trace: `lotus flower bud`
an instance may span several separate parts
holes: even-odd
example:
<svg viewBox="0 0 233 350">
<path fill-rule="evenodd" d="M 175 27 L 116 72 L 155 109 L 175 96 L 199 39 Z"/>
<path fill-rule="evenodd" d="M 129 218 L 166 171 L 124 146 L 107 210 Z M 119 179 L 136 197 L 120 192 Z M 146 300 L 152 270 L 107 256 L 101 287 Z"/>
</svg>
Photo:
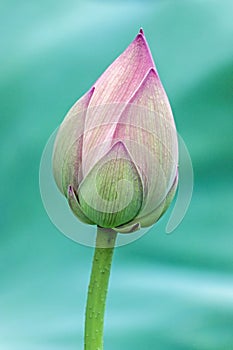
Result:
<svg viewBox="0 0 233 350">
<path fill-rule="evenodd" d="M 60 191 L 65 195 L 74 214 L 84 223 L 97 225 L 106 228 L 110 228 L 122 233 L 132 232 L 143 227 L 147 227 L 155 223 L 167 209 L 173 198 L 176 190 L 178 179 L 177 165 L 178 161 L 178 151 L 176 130 L 170 105 L 154 64 L 144 33 L 141 29 L 139 34 L 123 53 L 110 65 L 86 94 L 78 100 L 70 110 L 59 128 L 54 146 L 53 161 L 54 178 Z"/>
</svg>

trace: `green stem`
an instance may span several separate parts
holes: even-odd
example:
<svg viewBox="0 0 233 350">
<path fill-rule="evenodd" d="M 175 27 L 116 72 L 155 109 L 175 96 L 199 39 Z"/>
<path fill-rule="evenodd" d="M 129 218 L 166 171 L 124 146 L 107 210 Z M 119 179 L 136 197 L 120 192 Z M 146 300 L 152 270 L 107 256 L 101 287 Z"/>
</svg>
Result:
<svg viewBox="0 0 233 350">
<path fill-rule="evenodd" d="M 106 299 L 109 279 L 114 248 L 117 233 L 110 229 L 106 229 L 98 227 L 97 232 L 95 253 L 94 253 L 91 276 L 88 291 L 88 295 L 86 307 L 85 329 L 84 350 L 103 350 L 103 339 L 104 317 Z"/>
</svg>

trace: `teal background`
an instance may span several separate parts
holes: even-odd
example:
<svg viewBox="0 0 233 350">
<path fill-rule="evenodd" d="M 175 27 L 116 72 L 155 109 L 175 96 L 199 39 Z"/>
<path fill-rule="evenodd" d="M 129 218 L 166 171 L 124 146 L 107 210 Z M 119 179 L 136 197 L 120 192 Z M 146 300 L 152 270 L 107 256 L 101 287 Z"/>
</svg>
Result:
<svg viewBox="0 0 233 350">
<path fill-rule="evenodd" d="M 1 162 L 0 309 L 0 350 L 71 350 L 83 348 L 83 332 L 84 310 L 93 249 L 79 245 L 68 239 L 57 230 L 50 221 L 41 202 L 38 180 L 40 158 L 47 139 L 62 120 L 70 106 L 88 89 L 106 68 L 128 46 L 142 25 L 163 83 L 170 99 L 179 132 L 185 141 L 192 159 L 195 179 L 193 198 L 188 212 L 180 226 L 170 236 L 164 233 L 169 213 L 141 239 L 129 245 L 116 249 L 107 304 L 105 335 L 105 348 L 109 350 L 129 349 L 194 350 L 233 350 L 233 288 L 232 153 L 233 107 L 232 90 L 233 24 L 232 20 L 233 4 L 232 0 L 190 0 L 85 2 L 44 0 L 38 1 L 4 1 L 0 2 L 0 117 Z"/>
</svg>

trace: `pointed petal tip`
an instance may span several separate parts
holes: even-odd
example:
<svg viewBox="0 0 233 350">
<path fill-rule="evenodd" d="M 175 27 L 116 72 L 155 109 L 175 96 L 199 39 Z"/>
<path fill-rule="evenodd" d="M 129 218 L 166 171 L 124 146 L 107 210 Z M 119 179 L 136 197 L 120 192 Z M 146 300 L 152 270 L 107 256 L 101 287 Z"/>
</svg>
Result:
<svg viewBox="0 0 233 350">
<path fill-rule="evenodd" d="M 139 31 L 139 34 L 142 34 L 144 37 L 144 32 L 142 26 Z"/>
<path fill-rule="evenodd" d="M 129 153 L 127 148 L 123 141 L 121 140 L 119 140 L 113 144 L 112 149 L 112 150 L 123 151 L 123 152 L 128 154 Z"/>
<path fill-rule="evenodd" d="M 144 50 L 146 50 L 148 58 L 149 58 L 150 63 L 151 67 L 155 67 L 154 61 L 148 44 L 143 30 L 142 27 L 139 32 L 133 42 L 134 44 L 135 42 L 138 47 L 144 48 Z"/>
<path fill-rule="evenodd" d="M 159 77 L 158 73 L 155 67 L 151 67 L 148 71 L 143 80 L 138 90 L 141 88 L 143 88 L 147 82 L 151 79 L 154 80 L 152 79 L 160 80 Z"/>
<path fill-rule="evenodd" d="M 116 148 L 117 147 L 122 148 L 120 147 L 125 148 L 125 146 L 122 140 L 119 140 L 114 143 L 112 148 Z"/>
<path fill-rule="evenodd" d="M 135 39 L 135 41 L 144 45 L 147 47 L 148 47 L 148 45 L 145 38 L 144 32 L 140 30 Z"/>
<path fill-rule="evenodd" d="M 95 86 L 92 86 L 90 90 L 89 89 L 89 94 L 90 98 L 91 98 L 95 90 Z"/>
<path fill-rule="evenodd" d="M 141 83 L 138 88 L 132 96 L 129 102 L 130 103 L 134 103 L 135 100 L 141 92 L 142 90 L 143 92 L 145 88 L 149 81 L 149 84 L 154 84 L 155 79 L 158 80 L 160 80 L 157 72 L 155 67 L 151 67 L 153 68 L 150 68 L 144 77 Z"/>
<path fill-rule="evenodd" d="M 135 41 L 144 45 L 148 48 L 149 51 L 149 46 L 146 40 L 145 34 L 143 28 L 141 27 L 139 31 L 134 40 Z"/>
<path fill-rule="evenodd" d="M 123 141 L 118 139 L 112 146 L 110 150 L 111 154 L 113 152 L 115 153 L 117 157 L 121 157 L 122 156 L 128 159 L 132 160 L 131 155 L 127 147 Z"/>
<path fill-rule="evenodd" d="M 68 186 L 67 194 L 72 196 L 73 194 L 73 189 L 71 185 Z"/>
<path fill-rule="evenodd" d="M 156 70 L 155 67 L 151 67 L 153 68 L 150 68 L 145 78 L 152 77 L 160 78 L 158 76 L 158 74 Z"/>
<path fill-rule="evenodd" d="M 68 185 L 67 192 L 67 198 L 73 200 L 75 200 L 76 202 L 77 199 L 74 188 L 72 185 Z"/>
<path fill-rule="evenodd" d="M 144 80 L 142 82 L 142 86 L 143 84 L 144 83 L 151 79 L 153 80 L 154 78 L 156 81 L 160 81 L 159 75 L 155 67 L 151 67 L 148 71 L 146 75 L 145 76 Z"/>
</svg>

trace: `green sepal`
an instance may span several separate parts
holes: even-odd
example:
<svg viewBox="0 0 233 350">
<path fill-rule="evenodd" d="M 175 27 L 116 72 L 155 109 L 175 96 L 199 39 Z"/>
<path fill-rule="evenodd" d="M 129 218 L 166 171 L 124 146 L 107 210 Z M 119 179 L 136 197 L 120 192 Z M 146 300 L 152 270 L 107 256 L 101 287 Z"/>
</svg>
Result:
<svg viewBox="0 0 233 350">
<path fill-rule="evenodd" d="M 121 141 L 117 142 L 105 156 L 98 161 L 84 179 L 79 188 L 78 193 L 79 202 L 84 214 L 99 226 L 106 228 L 114 228 L 129 222 L 135 218 L 139 212 L 143 201 L 143 188 L 140 176 L 136 167 L 130 157 L 126 148 Z"/>
</svg>

